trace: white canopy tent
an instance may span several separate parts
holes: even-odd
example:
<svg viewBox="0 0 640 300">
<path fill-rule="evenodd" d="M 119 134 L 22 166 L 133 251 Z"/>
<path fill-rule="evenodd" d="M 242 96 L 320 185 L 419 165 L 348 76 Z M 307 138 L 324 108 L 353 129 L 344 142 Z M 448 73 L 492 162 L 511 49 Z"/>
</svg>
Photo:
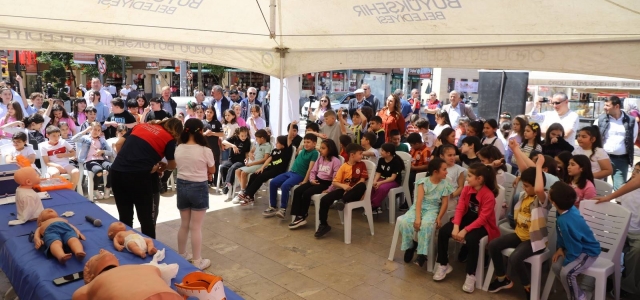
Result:
<svg viewBox="0 0 640 300">
<path fill-rule="evenodd" d="M 640 79 L 640 0 L 536 0 L 524 1 L 498 0 L 356 0 L 295 1 L 269 0 L 93 0 L 70 0 L 58 1 L 22 0 L 18 1 L 4 1 L 0 13 L 0 41 L 5 49 L 102 53 L 206 62 L 258 72 L 295 81 L 295 76 L 302 73 L 338 69 L 413 67 L 434 67 L 512 69 L 528 69 Z M 278 98 L 271 89 L 273 100 Z M 299 111 L 291 106 L 292 113 Z"/>
</svg>

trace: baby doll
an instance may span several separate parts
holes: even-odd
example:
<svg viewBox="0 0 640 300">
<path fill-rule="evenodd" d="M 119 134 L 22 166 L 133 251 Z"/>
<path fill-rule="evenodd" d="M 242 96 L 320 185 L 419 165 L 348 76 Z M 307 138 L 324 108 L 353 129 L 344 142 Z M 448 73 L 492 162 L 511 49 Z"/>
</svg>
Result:
<svg viewBox="0 0 640 300">
<path fill-rule="evenodd" d="M 63 264 L 71 258 L 72 254 L 63 252 L 63 246 L 67 245 L 78 260 L 83 260 L 86 255 L 80 240 L 85 240 L 84 235 L 74 226 L 68 223 L 66 219 L 60 218 L 54 210 L 49 208 L 42 211 L 37 220 L 37 228 L 34 235 L 34 240 L 35 248 L 38 249 L 43 245 L 46 247 L 45 254 L 52 254 L 59 262 Z"/>
<path fill-rule="evenodd" d="M 149 238 L 145 238 L 133 231 L 126 231 L 125 223 L 119 222 L 114 222 L 109 226 L 108 233 L 108 237 L 113 240 L 114 246 L 116 250 L 121 251 L 126 248 L 130 252 L 142 258 L 145 258 L 147 254 L 154 255 L 157 251 L 153 244 L 153 240 Z"/>
<path fill-rule="evenodd" d="M 72 300 L 80 300 L 89 299 L 93 300 L 120 299 L 149 299 L 180 300 L 185 299 L 169 287 L 162 278 L 159 270 L 156 266 L 148 265 L 128 265 L 120 266 L 117 258 L 110 252 L 101 248 L 99 253 L 89 259 L 85 265 L 83 273 L 85 285 L 76 290 L 72 296 Z"/>
<path fill-rule="evenodd" d="M 37 193 L 33 189 L 33 185 L 40 183 L 40 178 L 36 170 L 31 167 L 22 167 L 14 173 L 14 181 L 20 185 L 16 190 L 15 198 L 16 202 L 17 216 L 17 220 L 9 221 L 9 225 L 17 225 L 25 223 L 29 221 L 37 219 L 44 209 L 40 198 Z"/>
</svg>

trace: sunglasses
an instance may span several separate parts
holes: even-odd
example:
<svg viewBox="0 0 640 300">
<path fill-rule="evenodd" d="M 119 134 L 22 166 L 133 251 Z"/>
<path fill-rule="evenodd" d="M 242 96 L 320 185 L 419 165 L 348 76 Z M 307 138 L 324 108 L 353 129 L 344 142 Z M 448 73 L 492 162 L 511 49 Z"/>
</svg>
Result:
<svg viewBox="0 0 640 300">
<path fill-rule="evenodd" d="M 256 95 L 256 93 L 248 93 L 251 95 Z"/>
<path fill-rule="evenodd" d="M 550 102 L 550 104 L 554 106 L 559 105 L 565 101 L 561 101 L 559 102 Z"/>
</svg>

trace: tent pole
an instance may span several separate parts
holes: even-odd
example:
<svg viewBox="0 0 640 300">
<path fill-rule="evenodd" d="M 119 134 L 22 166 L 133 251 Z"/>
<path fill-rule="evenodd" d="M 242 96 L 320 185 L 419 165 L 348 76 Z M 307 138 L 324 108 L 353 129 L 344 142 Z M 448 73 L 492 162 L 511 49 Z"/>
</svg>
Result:
<svg viewBox="0 0 640 300">
<path fill-rule="evenodd" d="M 283 99 L 284 99 L 283 95 L 284 85 L 284 64 L 285 52 L 281 50 L 280 55 L 280 71 L 279 92 L 279 124 L 278 128 L 279 132 L 279 134 L 283 134 L 284 133 L 283 128 L 283 109 L 284 103 Z"/>
</svg>

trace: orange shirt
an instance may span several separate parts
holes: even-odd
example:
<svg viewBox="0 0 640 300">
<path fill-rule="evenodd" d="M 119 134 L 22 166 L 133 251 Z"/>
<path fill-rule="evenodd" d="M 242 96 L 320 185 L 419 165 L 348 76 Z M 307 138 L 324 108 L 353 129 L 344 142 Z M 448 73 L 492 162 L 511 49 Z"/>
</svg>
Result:
<svg viewBox="0 0 640 300">
<path fill-rule="evenodd" d="M 424 143 L 422 148 L 417 150 L 411 149 L 410 154 L 412 158 L 412 166 L 416 167 L 419 166 L 423 166 L 428 164 L 431 153 L 429 149 Z"/>
<path fill-rule="evenodd" d="M 378 116 L 381 117 L 384 129 L 386 134 L 385 139 L 387 141 L 389 141 L 389 133 L 395 129 L 399 130 L 400 134 L 404 135 L 406 127 L 405 121 L 401 114 L 398 112 L 391 113 L 387 115 L 388 108 L 386 107 L 379 111 Z"/>
<path fill-rule="evenodd" d="M 357 183 L 362 179 L 367 180 L 368 176 L 366 164 L 361 161 L 353 165 L 353 166 L 345 162 L 339 169 L 333 181 L 339 183 L 344 184 L 348 184 L 349 186 L 353 186 Z"/>
</svg>

